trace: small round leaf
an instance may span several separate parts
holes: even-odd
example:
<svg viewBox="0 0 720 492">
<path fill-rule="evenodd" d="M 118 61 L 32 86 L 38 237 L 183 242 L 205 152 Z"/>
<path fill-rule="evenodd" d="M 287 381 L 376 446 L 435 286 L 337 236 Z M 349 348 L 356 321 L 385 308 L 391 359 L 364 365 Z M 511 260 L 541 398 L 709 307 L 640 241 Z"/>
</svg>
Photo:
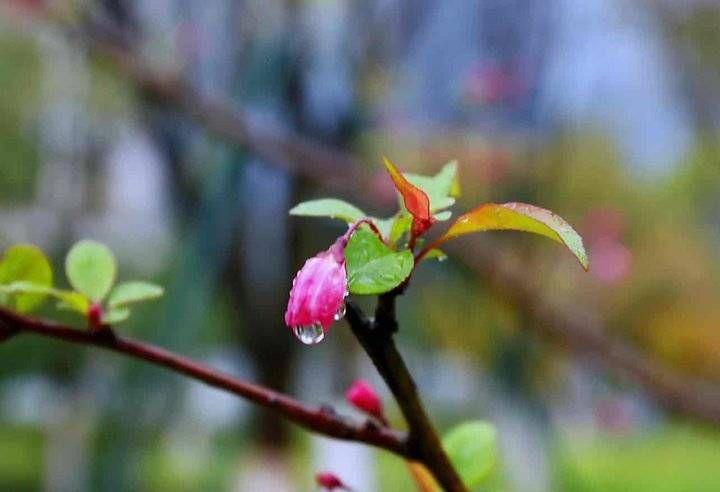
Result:
<svg viewBox="0 0 720 492">
<path fill-rule="evenodd" d="M 102 323 L 109 325 L 119 323 L 128 319 L 130 315 L 130 309 L 126 308 L 113 308 L 103 314 L 102 319 Z"/>
<path fill-rule="evenodd" d="M 479 484 L 489 477 L 495 466 L 496 460 L 496 431 L 493 425 L 487 422 L 479 421 L 470 421 L 458 425 L 445 434 L 442 440 L 443 447 L 453 463 L 465 484 L 469 487 L 473 487 Z"/>
<path fill-rule="evenodd" d="M 115 257 L 108 247 L 100 243 L 89 240 L 84 240 L 77 243 L 70 251 L 67 256 L 65 266 L 68 279 L 74 289 L 96 302 L 102 301 L 108 293 L 114 283 L 117 269 Z"/>
<path fill-rule="evenodd" d="M 6 285 L 18 282 L 34 285 L 39 288 L 47 288 L 51 286 L 53 277 L 51 265 L 42 251 L 37 247 L 30 245 L 16 245 L 7 249 L 0 263 L 0 285 Z M 20 312 L 28 312 L 38 306 L 44 299 L 46 295 L 41 292 L 30 292 L 17 290 L 13 293 L 5 296 L 5 302 Z"/>
<path fill-rule="evenodd" d="M 113 308 L 135 303 L 155 299 L 161 297 L 165 290 L 160 286 L 147 282 L 139 281 L 123 282 L 116 286 L 110 295 L 108 302 L 108 307 Z"/>
</svg>

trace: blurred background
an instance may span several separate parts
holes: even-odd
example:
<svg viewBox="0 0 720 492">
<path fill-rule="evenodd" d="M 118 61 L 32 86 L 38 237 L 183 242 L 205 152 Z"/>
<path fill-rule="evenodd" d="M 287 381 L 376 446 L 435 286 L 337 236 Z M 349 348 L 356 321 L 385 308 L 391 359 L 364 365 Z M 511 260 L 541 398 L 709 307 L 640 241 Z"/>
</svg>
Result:
<svg viewBox="0 0 720 492">
<path fill-rule="evenodd" d="M 687 391 L 720 385 L 720 4 L 711 0 L 308 0 L 304 1 L 248 0 L 5 0 L 0 7 L 0 246 L 32 241 L 53 256 L 57 272 L 71 243 L 87 236 L 107 243 L 120 259 L 120 279 L 150 278 L 167 286 L 166 298 L 138 310 L 119 330 L 289 393 L 309 403 L 326 403 L 350 414 L 342 394 L 351 381 L 362 376 L 381 388 L 393 423 L 403 426 L 400 414 L 342 321 L 319 346 L 304 347 L 285 328 L 282 317 L 292 276 L 307 257 L 326 247 L 345 227 L 331 220 L 290 218 L 286 210 L 301 200 L 326 196 L 346 197 L 376 215 L 391 215 L 396 205 L 389 179 L 381 172 L 380 156 L 388 155 L 402 170 L 430 173 L 457 158 L 463 195 L 455 207 L 456 214 L 484 201 L 525 201 L 556 211 L 584 236 L 593 266 L 586 275 L 567 252 L 543 239 L 511 233 L 474 235 L 451 250 L 449 262 L 424 265 L 408 293 L 400 299 L 400 344 L 440 430 L 466 419 L 488 419 L 499 429 L 499 461 L 483 491 L 720 491 L 720 430 L 699 412 L 682 411 L 686 395 L 663 395 L 666 382 Z M 308 491 L 318 470 L 333 471 L 357 491 L 410 491 L 414 488 L 402 461 L 384 452 L 310 435 L 234 398 L 134 360 L 25 335 L 0 345 L 0 485 L 2 491 L 169 490 Z M 83 322 L 48 309 L 45 315 L 81 326 Z"/>
</svg>

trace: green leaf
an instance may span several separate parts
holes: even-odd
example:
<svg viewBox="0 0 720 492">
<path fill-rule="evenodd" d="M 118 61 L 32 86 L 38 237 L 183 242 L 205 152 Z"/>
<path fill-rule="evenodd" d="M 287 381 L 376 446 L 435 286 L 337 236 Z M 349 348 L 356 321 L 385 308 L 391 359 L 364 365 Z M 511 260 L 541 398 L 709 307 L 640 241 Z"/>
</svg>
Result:
<svg viewBox="0 0 720 492">
<path fill-rule="evenodd" d="M 376 226 L 382 235 L 390 245 L 394 245 L 400 238 L 403 234 L 409 231 L 412 224 L 412 216 L 405 214 L 396 214 L 396 215 L 387 219 L 370 218 Z"/>
<path fill-rule="evenodd" d="M 431 249 L 424 257 L 423 259 L 436 259 L 439 261 L 444 261 L 447 259 L 447 255 L 442 251 L 439 249 L 434 248 L 436 249 Z"/>
<path fill-rule="evenodd" d="M 119 307 L 117 308 L 113 308 L 104 313 L 102 317 L 102 323 L 105 324 L 110 325 L 118 323 L 124 321 L 129 318 L 131 312 L 130 309 L 123 307 Z"/>
<path fill-rule="evenodd" d="M 37 247 L 30 245 L 16 245 L 7 249 L 0 263 L 0 284 L 10 284 L 16 282 L 27 282 L 42 287 L 51 287 L 53 277 L 51 265 L 42 251 Z M 6 293 L 3 302 L 20 312 L 28 312 L 40 305 L 47 295 L 38 291 L 33 293 L 16 291 L 12 293 Z"/>
<path fill-rule="evenodd" d="M 508 203 L 504 204 L 484 204 L 457 218 L 444 235 L 435 242 L 434 247 L 448 240 L 471 233 L 492 230 L 513 230 L 529 232 L 545 236 L 564 245 L 573 253 L 585 270 L 589 267 L 588 258 L 581 238 L 577 232 L 562 218 L 550 211 L 536 206 L 520 203 Z"/>
<path fill-rule="evenodd" d="M 410 231 L 412 224 L 412 217 L 408 215 L 400 215 L 394 220 L 389 236 L 389 240 L 392 245 L 399 240 L 404 234 Z"/>
<path fill-rule="evenodd" d="M 140 281 L 123 282 L 116 286 L 111 293 L 108 302 L 109 309 L 128 305 L 134 303 L 155 299 L 161 297 L 164 293 L 164 289 L 160 286 L 148 282 Z"/>
<path fill-rule="evenodd" d="M 75 311 L 84 316 L 87 314 L 90 304 L 90 302 L 88 298 L 78 292 L 61 290 L 54 290 L 54 291 L 51 295 L 58 299 L 58 303 L 57 308 L 60 309 Z"/>
<path fill-rule="evenodd" d="M 290 210 L 290 215 L 300 216 L 329 217 L 341 219 L 348 223 L 354 222 L 367 216 L 363 211 L 351 204 L 342 200 L 330 198 L 320 199 L 303 202 L 297 205 Z"/>
<path fill-rule="evenodd" d="M 414 185 L 423 190 L 428 196 L 430 200 L 430 206 L 431 212 L 436 212 L 452 206 L 455 202 L 455 197 L 459 195 L 459 187 L 457 183 L 457 161 L 452 161 L 447 164 L 434 176 L 427 176 L 410 173 L 404 173 L 405 177 Z"/>
<path fill-rule="evenodd" d="M 86 315 L 89 305 L 89 300 L 83 295 L 77 292 L 57 289 L 28 282 L 21 281 L 19 282 L 14 282 L 6 286 L 0 286 L 0 292 L 12 294 L 23 294 L 47 296 L 51 296 L 59 301 L 58 308 L 76 311 L 83 315 Z"/>
<path fill-rule="evenodd" d="M 79 242 L 71 249 L 66 258 L 65 266 L 67 276 L 73 288 L 95 302 L 103 301 L 114 283 L 117 269 L 115 257 L 108 247 L 96 241 L 84 240 Z"/>
<path fill-rule="evenodd" d="M 493 425 L 487 422 L 479 421 L 470 421 L 458 425 L 445 434 L 442 440 L 442 445 L 466 486 L 473 487 L 481 483 L 489 477 L 496 464 L 496 431 Z"/>
<path fill-rule="evenodd" d="M 388 292 L 402 283 L 412 272 L 414 262 L 413 253 L 409 250 L 395 252 L 389 248 L 373 233 L 363 229 L 358 229 L 352 236 L 345 250 L 346 266 L 348 277 L 348 288 L 351 293 L 367 295 Z"/>
</svg>

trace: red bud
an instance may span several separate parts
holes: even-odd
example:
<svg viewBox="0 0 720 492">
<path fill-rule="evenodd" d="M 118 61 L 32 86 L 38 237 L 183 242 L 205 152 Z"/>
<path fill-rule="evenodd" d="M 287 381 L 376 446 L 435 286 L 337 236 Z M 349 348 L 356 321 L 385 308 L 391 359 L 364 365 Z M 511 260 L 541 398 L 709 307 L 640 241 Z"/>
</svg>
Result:
<svg viewBox="0 0 720 492">
<path fill-rule="evenodd" d="M 382 403 L 376 392 L 367 381 L 360 379 L 354 382 L 346 392 L 346 398 L 349 403 L 358 409 L 384 422 L 385 420 L 382 407 Z"/>
<path fill-rule="evenodd" d="M 329 472 L 321 472 L 316 474 L 315 478 L 318 486 L 327 490 L 331 491 L 337 489 L 348 489 L 337 476 Z"/>
<path fill-rule="evenodd" d="M 411 232 L 414 238 L 421 235 L 432 226 L 435 220 L 430 211 L 430 202 L 428 196 L 424 191 L 410 183 L 387 158 L 384 158 L 384 164 L 397 190 L 401 194 L 406 209 L 412 215 L 413 219 Z"/>
</svg>

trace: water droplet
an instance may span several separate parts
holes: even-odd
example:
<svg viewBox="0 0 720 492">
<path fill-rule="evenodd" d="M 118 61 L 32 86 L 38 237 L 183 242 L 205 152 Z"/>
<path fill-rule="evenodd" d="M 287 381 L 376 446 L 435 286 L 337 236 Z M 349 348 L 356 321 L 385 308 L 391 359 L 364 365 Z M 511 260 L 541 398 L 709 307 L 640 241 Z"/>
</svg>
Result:
<svg viewBox="0 0 720 492">
<path fill-rule="evenodd" d="M 338 321 L 344 317 L 346 313 L 346 307 L 345 303 L 342 303 L 334 316 L 334 320 Z"/>
<path fill-rule="evenodd" d="M 324 339 L 325 333 L 320 323 L 316 323 L 311 325 L 302 325 L 293 327 L 294 333 L 301 342 L 307 345 L 311 345 L 319 343 Z"/>
</svg>

